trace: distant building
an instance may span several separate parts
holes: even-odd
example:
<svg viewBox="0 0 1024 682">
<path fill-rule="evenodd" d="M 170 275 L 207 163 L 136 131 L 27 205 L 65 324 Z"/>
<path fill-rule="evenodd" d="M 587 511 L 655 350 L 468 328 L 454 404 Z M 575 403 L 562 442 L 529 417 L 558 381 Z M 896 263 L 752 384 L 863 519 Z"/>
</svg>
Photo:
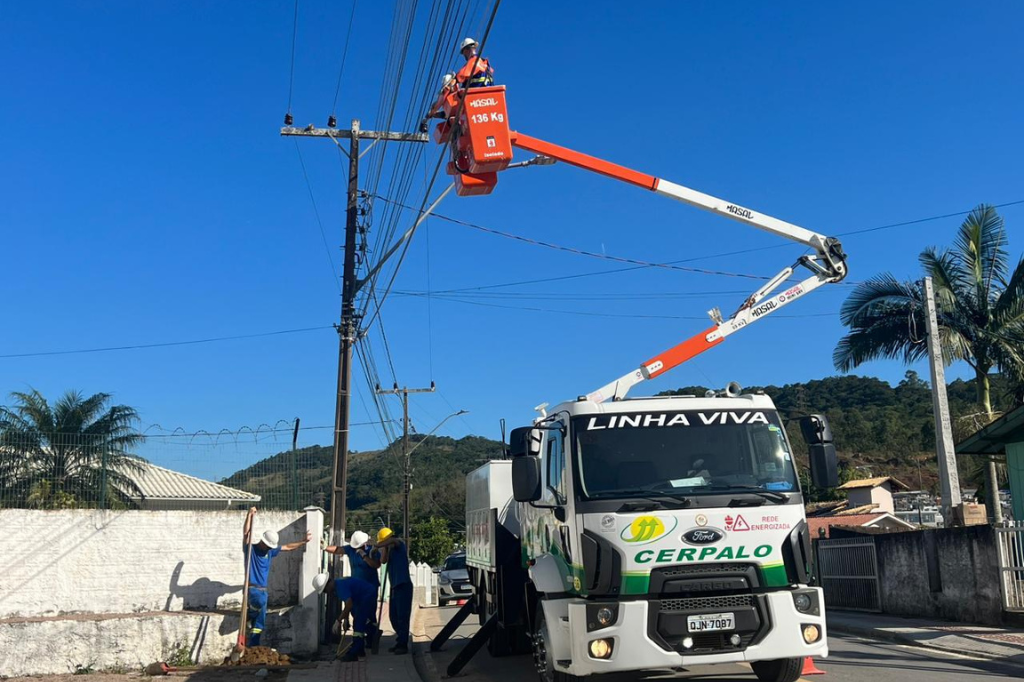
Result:
<svg viewBox="0 0 1024 682">
<path fill-rule="evenodd" d="M 141 496 L 137 494 L 129 494 L 130 499 L 142 510 L 200 510 L 205 511 L 242 509 L 250 507 L 261 501 L 261 496 L 201 479 L 196 477 L 161 467 L 148 462 L 140 462 L 141 471 L 128 473 L 142 492 Z"/>
<path fill-rule="evenodd" d="M 837 528 L 895 532 L 902 532 L 916 529 L 915 525 L 904 520 L 891 513 L 886 512 L 876 513 L 845 514 L 811 517 L 807 519 L 810 535 L 812 539 L 828 538 L 832 529 Z"/>
<path fill-rule="evenodd" d="M 900 519 L 916 526 L 920 526 L 930 528 L 937 528 L 944 527 L 945 521 L 939 507 L 935 505 L 922 505 L 921 507 L 910 510 L 896 510 L 895 515 Z"/>
<path fill-rule="evenodd" d="M 868 506 L 878 511 L 892 514 L 895 510 L 893 494 L 896 490 L 909 490 L 908 486 L 894 478 L 884 477 L 849 481 L 838 488 L 847 492 L 850 507 L 859 507 Z"/>
</svg>

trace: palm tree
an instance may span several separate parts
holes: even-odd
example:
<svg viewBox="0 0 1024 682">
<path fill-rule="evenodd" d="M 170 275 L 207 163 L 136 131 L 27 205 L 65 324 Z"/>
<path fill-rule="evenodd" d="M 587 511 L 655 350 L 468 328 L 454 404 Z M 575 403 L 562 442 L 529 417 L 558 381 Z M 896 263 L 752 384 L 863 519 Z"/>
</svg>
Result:
<svg viewBox="0 0 1024 682">
<path fill-rule="evenodd" d="M 139 418 L 135 409 L 122 405 L 109 406 L 111 395 L 99 393 L 87 398 L 78 392 L 69 391 L 51 406 L 42 394 L 33 390 L 27 393 L 12 392 L 13 406 L 0 408 L 0 500 L 46 508 L 58 508 L 97 504 L 105 508 L 112 502 L 130 506 L 132 497 L 142 494 L 131 474 L 141 471 L 141 459 L 128 451 L 143 441 L 144 437 L 134 428 Z"/>
<path fill-rule="evenodd" d="M 1006 249 L 1007 240 L 1003 220 L 991 206 L 978 205 L 960 226 L 954 248 L 941 251 L 929 247 L 920 254 L 919 261 L 925 274 L 933 279 L 943 357 L 946 362 L 964 361 L 975 371 L 978 404 L 990 422 L 993 418 L 989 374 L 995 368 L 1017 377 L 1024 369 L 1024 258 L 1010 274 Z M 926 357 L 923 291 L 918 282 L 900 282 L 887 272 L 859 284 L 844 303 L 841 310 L 841 320 L 851 331 L 838 342 L 832 358 L 837 369 L 846 373 L 868 361 L 881 358 L 900 359 L 909 364 Z M 988 488 L 990 504 L 996 519 L 1000 517 L 995 481 L 995 461 L 991 460 L 988 467 Z"/>
</svg>

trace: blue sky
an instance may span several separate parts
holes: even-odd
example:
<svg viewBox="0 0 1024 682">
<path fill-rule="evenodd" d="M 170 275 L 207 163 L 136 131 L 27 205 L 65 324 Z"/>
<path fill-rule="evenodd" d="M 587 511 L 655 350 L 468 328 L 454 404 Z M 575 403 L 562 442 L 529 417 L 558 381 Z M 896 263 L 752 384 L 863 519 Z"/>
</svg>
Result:
<svg viewBox="0 0 1024 682">
<path fill-rule="evenodd" d="M 328 326 L 337 320 L 338 293 L 292 140 L 277 135 L 288 101 L 292 2 L 48 2 L 7 4 L 0 30 L 4 91 L 0 111 L 4 131 L 0 212 L 5 320 L 0 355 L 167 342 Z M 864 3 L 847 5 L 683 3 L 546 3 L 505 1 L 485 49 L 508 92 L 512 128 L 685 184 L 829 235 L 1024 199 L 1020 26 L 1024 10 L 1018 3 Z M 584 394 L 708 325 L 703 312 L 716 305 L 730 312 L 752 287 L 751 280 L 660 270 L 641 270 L 425 299 L 404 293 L 457 289 L 612 269 L 616 264 L 517 243 L 435 219 L 416 237 L 382 313 L 399 383 L 417 386 L 436 381 L 441 393 L 413 398 L 412 419 L 422 432 L 459 407 L 472 413 L 448 422 L 441 433 L 497 435 L 501 416 L 514 425 L 530 418 L 533 405 Z M 198 345 L 0 360 L 0 390 L 105 391 L 140 410 L 145 425 L 216 432 L 301 417 L 305 425 L 332 424 L 337 336 L 329 329 Z M 505 231 L 597 252 L 651 261 L 699 258 L 692 266 L 771 276 L 802 252 L 796 245 L 716 259 L 713 254 L 782 243 L 778 238 L 561 164 L 506 172 L 491 197 L 446 199 L 438 212 Z M 701 358 L 638 390 L 641 394 L 694 383 L 781 384 L 832 375 L 831 352 L 843 331 L 836 314 L 849 287 L 832 285 L 792 306 L 788 317 L 755 324 Z M 323 125 L 331 108 L 350 4 L 301 0 L 292 109 L 297 122 Z M 363 2 L 358 7 L 337 112 L 342 125 L 355 116 L 368 128 L 377 120 L 392 4 Z M 917 278 L 916 256 L 924 246 L 951 244 L 959 217 L 847 237 L 851 282 L 884 271 Z M 299 140 L 335 265 L 343 227 L 343 177 L 337 154 L 326 141 Z M 1023 248 L 1024 205 L 1003 209 L 1015 260 Z M 430 145 L 408 196 L 418 206 L 439 150 Z M 382 435 L 370 425 L 353 429 L 353 448 L 379 447 Z M 859 372 L 897 381 L 906 369 L 897 363 L 877 362 Z M 368 336 L 384 383 L 393 380 L 378 332 Z M 369 422 L 367 388 L 362 380 L 353 422 Z M 328 442 L 329 431 L 309 431 L 302 442 Z"/>
</svg>

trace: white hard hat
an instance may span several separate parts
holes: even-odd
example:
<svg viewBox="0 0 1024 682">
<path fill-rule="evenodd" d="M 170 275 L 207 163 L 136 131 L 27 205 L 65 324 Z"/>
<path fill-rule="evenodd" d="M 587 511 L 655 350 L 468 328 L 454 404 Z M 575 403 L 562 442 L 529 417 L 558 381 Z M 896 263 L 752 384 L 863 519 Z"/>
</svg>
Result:
<svg viewBox="0 0 1024 682">
<path fill-rule="evenodd" d="M 477 46 L 478 44 L 475 39 L 467 37 L 463 41 L 459 50 L 460 53 L 468 47 L 471 46 Z"/>
<path fill-rule="evenodd" d="M 358 549 L 364 546 L 369 542 L 369 538 L 368 534 L 362 531 L 356 531 L 352 533 L 349 544 L 354 549 Z"/>
<path fill-rule="evenodd" d="M 279 543 L 279 536 L 277 532 L 272 530 L 268 530 L 263 533 L 261 538 L 261 542 L 271 549 L 277 548 Z"/>
<path fill-rule="evenodd" d="M 317 574 L 313 579 L 312 584 L 314 589 L 318 594 L 322 593 L 329 580 L 329 576 L 325 573 Z"/>
<path fill-rule="evenodd" d="M 442 86 L 447 86 L 455 77 L 455 75 L 451 73 L 448 73 L 443 76 L 442 81 Z"/>
</svg>

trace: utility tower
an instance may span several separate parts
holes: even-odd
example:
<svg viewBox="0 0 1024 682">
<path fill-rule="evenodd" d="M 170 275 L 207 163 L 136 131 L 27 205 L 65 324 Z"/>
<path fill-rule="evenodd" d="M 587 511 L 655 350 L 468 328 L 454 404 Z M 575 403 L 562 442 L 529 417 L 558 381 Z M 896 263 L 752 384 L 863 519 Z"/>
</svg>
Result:
<svg viewBox="0 0 1024 682">
<path fill-rule="evenodd" d="M 383 390 L 378 386 L 376 390 L 377 394 L 393 394 L 402 396 L 403 408 L 403 440 L 402 450 L 403 472 L 403 538 L 408 550 L 410 543 L 409 518 L 411 483 L 411 452 L 408 441 L 409 433 L 408 400 L 409 394 L 422 393 L 430 393 L 436 390 L 434 382 L 431 382 L 431 386 L 427 388 L 399 388 L 396 383 L 391 390 Z"/>
<path fill-rule="evenodd" d="M 332 128 L 317 128 L 311 125 L 304 128 L 285 126 L 280 129 L 281 136 L 320 138 L 333 142 L 349 158 L 349 173 L 347 189 L 347 209 L 344 242 L 343 279 L 340 321 L 338 326 L 339 350 L 335 423 L 333 445 L 333 480 L 331 500 L 331 544 L 343 545 L 346 519 L 347 455 L 349 447 L 352 349 L 357 336 L 359 322 L 355 305 L 356 295 L 369 278 L 358 279 L 356 273 L 356 256 L 358 248 L 358 187 L 360 159 L 379 141 L 426 143 L 430 139 L 426 134 L 361 130 L 359 119 L 353 119 L 349 131 Z M 335 555 L 334 571 L 337 576 L 340 572 L 341 563 Z M 360 140 L 372 140 L 366 149 L 360 152 Z M 378 269 L 389 254 L 385 254 L 377 264 Z M 341 144 L 342 139 L 349 140 L 348 148 Z"/>
</svg>

